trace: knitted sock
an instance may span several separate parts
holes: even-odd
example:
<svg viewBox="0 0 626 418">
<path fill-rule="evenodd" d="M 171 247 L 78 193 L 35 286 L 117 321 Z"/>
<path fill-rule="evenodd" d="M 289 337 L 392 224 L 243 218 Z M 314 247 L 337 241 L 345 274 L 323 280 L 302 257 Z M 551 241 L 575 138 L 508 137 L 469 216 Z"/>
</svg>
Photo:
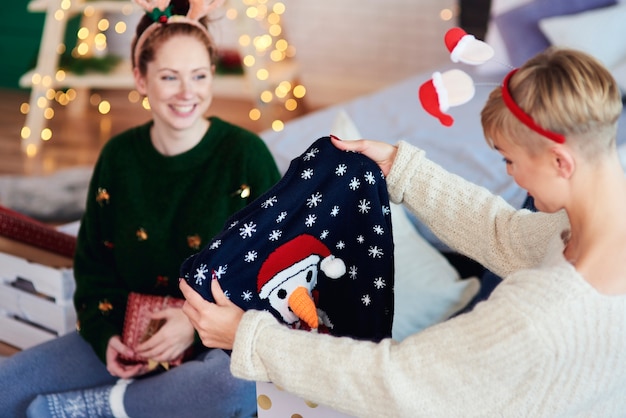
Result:
<svg viewBox="0 0 626 418">
<path fill-rule="evenodd" d="M 28 418 L 87 418 L 91 417 L 110 418 L 128 418 L 123 405 L 123 398 L 126 387 L 132 380 L 121 379 L 113 386 L 105 386 L 89 389 L 44 395 L 38 395 L 29 406 L 27 413 Z"/>
</svg>

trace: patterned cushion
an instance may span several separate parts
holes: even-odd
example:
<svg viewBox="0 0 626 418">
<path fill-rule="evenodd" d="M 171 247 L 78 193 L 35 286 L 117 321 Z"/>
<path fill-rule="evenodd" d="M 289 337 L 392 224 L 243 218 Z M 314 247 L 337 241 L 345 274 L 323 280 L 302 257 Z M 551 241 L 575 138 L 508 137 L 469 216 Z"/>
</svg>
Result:
<svg viewBox="0 0 626 418">
<path fill-rule="evenodd" d="M 539 27 L 539 20 L 549 17 L 572 14 L 616 4 L 616 0 L 536 0 L 515 8 L 494 17 L 494 21 L 506 46 L 506 50 L 511 64 L 516 67 L 520 66 L 527 60 L 548 47 L 550 43 Z"/>
</svg>

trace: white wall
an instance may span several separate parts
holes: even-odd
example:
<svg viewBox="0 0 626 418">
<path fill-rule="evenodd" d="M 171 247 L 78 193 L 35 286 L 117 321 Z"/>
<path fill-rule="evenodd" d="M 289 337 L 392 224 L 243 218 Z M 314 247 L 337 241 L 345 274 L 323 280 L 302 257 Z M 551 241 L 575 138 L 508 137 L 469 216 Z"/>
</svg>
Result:
<svg viewBox="0 0 626 418">
<path fill-rule="evenodd" d="M 297 49 L 296 57 L 301 67 L 302 82 L 307 88 L 307 99 L 310 104 L 317 107 L 339 102 L 376 90 L 417 73 L 429 70 L 449 62 L 449 56 L 442 39 L 446 30 L 456 24 L 456 19 L 445 21 L 440 18 L 440 11 L 447 8 L 455 11 L 456 0 L 285 0 L 286 9 L 283 25 L 287 38 Z M 231 22 L 224 18 L 214 32 L 219 44 L 235 47 L 238 38 Z"/>
</svg>

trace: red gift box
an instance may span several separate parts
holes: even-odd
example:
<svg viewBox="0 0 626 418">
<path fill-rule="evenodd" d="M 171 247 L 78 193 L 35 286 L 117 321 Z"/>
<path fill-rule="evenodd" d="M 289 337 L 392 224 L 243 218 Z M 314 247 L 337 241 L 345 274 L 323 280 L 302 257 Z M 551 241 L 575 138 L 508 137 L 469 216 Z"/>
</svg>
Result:
<svg viewBox="0 0 626 418">
<path fill-rule="evenodd" d="M 128 297 L 122 337 L 122 341 L 128 346 L 133 349 L 138 345 L 148 339 L 158 331 L 163 324 L 165 320 L 154 320 L 150 317 L 152 313 L 168 308 L 181 308 L 186 300 L 167 296 L 163 296 L 144 294 L 131 292 Z M 125 357 L 124 360 L 130 362 L 147 362 L 151 367 L 155 367 L 160 364 L 166 368 L 178 365 L 182 363 L 185 353 L 183 353 L 176 359 L 167 363 L 161 363 L 139 357 Z"/>
</svg>

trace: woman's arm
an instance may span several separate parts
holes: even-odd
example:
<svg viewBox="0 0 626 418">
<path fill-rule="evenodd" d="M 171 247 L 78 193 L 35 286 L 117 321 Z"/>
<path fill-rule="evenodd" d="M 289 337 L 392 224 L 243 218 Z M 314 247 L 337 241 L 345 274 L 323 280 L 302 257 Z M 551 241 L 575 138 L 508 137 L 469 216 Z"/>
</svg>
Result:
<svg viewBox="0 0 626 418">
<path fill-rule="evenodd" d="M 231 370 L 235 376 L 249 380 L 273 382 L 278 386 L 307 400 L 326 405 L 343 412 L 360 417 L 451 416 L 466 416 L 468 405 L 472 407 L 472 416 L 496 416 L 508 409 L 515 408 L 515 400 L 530 396 L 525 392 L 518 397 L 518 389 L 530 387 L 542 391 L 540 385 L 549 369 L 545 365 L 555 354 L 536 333 L 537 318 L 528 318 L 528 307 L 519 308 L 519 298 L 502 291 L 488 303 L 478 305 L 474 311 L 430 328 L 405 339 L 400 344 L 388 338 L 378 343 L 290 329 L 276 320 L 271 313 L 251 310 L 244 313 L 224 296 L 216 279 L 211 282 L 216 304 L 206 301 L 182 280 L 179 285 L 187 300 L 184 308 L 206 345 L 232 349 Z"/>
<path fill-rule="evenodd" d="M 77 327 L 80 333 L 93 348 L 102 361 L 106 363 L 106 352 L 110 338 L 115 335 L 121 335 L 122 326 L 124 318 L 127 292 L 122 290 L 116 281 L 115 266 L 111 248 L 107 248 L 107 243 L 111 239 L 103 234 L 103 224 L 102 211 L 105 206 L 109 204 L 107 190 L 98 185 L 108 184 L 101 179 L 102 163 L 99 161 L 94 170 L 88 192 L 85 212 L 81 221 L 74 260 L 74 274 L 76 285 L 74 300 L 78 320 Z"/>
<path fill-rule="evenodd" d="M 397 147 L 381 142 L 365 140 L 355 141 L 332 141 L 340 149 L 360 152 L 377 162 L 385 174 L 391 200 L 405 205 L 446 244 L 482 264 L 499 275 L 504 276 L 521 268 L 536 266 L 542 259 L 550 239 L 570 226 L 564 211 L 556 214 L 535 213 L 525 210 L 516 210 L 500 197 L 483 188 L 447 171 L 440 166 L 427 159 L 423 151 L 405 142 L 400 142 Z"/>
</svg>

